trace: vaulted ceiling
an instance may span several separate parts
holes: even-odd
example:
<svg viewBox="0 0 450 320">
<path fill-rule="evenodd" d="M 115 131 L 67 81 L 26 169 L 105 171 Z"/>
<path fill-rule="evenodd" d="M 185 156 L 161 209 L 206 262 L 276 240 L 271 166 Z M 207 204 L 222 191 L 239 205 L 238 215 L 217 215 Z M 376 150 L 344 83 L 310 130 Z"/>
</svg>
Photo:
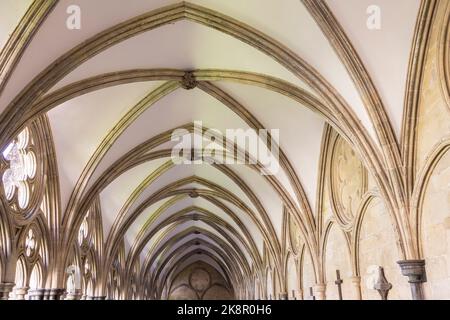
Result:
<svg viewBox="0 0 450 320">
<path fill-rule="evenodd" d="M 320 1 L 276 0 L 215 1 L 129 0 L 125 3 L 119 0 L 50 0 L 37 28 L 7 76 L 0 80 L 0 113 L 22 106 L 24 111 L 18 117 L 18 124 L 24 124 L 38 114 L 46 113 L 51 124 L 58 168 L 61 210 L 67 223 L 73 221 L 98 198 L 101 207 L 104 239 L 113 243 L 124 239 L 127 262 L 138 261 L 153 271 L 162 266 L 174 266 L 188 254 L 207 262 L 232 281 L 240 281 L 236 277 L 260 266 L 266 254 L 273 255 L 281 246 L 283 214 L 285 210 L 296 218 L 306 234 L 310 231 L 311 219 L 315 212 L 321 146 L 325 124 L 333 126 L 361 154 L 369 144 L 373 152 L 382 154 L 386 136 L 399 142 L 410 51 L 420 0 L 334 0 Z M 256 165 L 172 165 L 170 149 L 176 144 L 169 139 L 172 131 L 182 126 L 190 130 L 194 121 L 202 121 L 203 127 L 221 130 L 243 128 L 280 129 L 280 171 L 273 176 L 261 175 Z M 4 44 L 33 1 L 6 0 L 0 3 L 0 10 L 5 18 L 0 21 L 0 46 Z M 380 5 L 382 16 L 382 30 L 368 30 L 366 7 Z M 71 4 L 81 7 L 81 29 L 72 31 L 66 27 L 67 9 Z M 373 84 L 355 77 L 355 60 L 366 71 Z M 196 81 L 193 88 L 183 88 L 186 71 L 192 71 Z M 364 88 L 377 89 L 381 103 L 368 99 Z M 330 28 L 325 21 L 337 23 L 338 29 Z M 357 133 L 364 137 L 364 142 L 354 139 Z M 335 16 L 324 19 L 324 12 L 330 12 Z M 346 38 L 348 47 L 339 44 Z M 206 254 L 195 256 L 200 250 Z"/>
</svg>

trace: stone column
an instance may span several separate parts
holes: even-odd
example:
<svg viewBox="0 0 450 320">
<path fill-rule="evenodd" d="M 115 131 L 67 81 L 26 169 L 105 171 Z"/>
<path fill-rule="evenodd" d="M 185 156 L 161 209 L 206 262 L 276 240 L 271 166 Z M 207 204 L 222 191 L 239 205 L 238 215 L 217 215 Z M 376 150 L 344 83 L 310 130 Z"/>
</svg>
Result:
<svg viewBox="0 0 450 320">
<path fill-rule="evenodd" d="M 14 291 L 16 301 L 17 300 L 25 300 L 25 296 L 28 292 L 29 287 L 24 287 L 22 288 L 16 288 Z"/>
<path fill-rule="evenodd" d="M 45 296 L 46 289 L 33 289 L 28 292 L 29 299 L 32 300 L 44 300 L 44 296 Z"/>
<path fill-rule="evenodd" d="M 407 277 L 411 287 L 412 300 L 424 300 L 423 286 L 422 284 L 427 281 L 425 266 L 425 260 L 404 260 L 396 262 L 400 265 L 402 275 Z"/>
<path fill-rule="evenodd" d="M 288 300 L 288 294 L 283 292 L 284 293 L 279 293 L 279 300 Z"/>
<path fill-rule="evenodd" d="M 326 284 L 316 284 L 313 289 L 314 291 L 314 295 L 316 300 L 326 300 Z"/>
<path fill-rule="evenodd" d="M 9 299 L 9 295 L 15 285 L 14 283 L 0 283 L 0 300 L 7 300 Z"/>
<path fill-rule="evenodd" d="M 47 300 L 62 300 L 62 296 L 64 295 L 65 291 L 65 289 L 60 288 L 56 288 L 54 289 L 47 289 L 45 295 L 44 299 Z"/>
<path fill-rule="evenodd" d="M 298 292 L 297 290 L 293 290 L 292 289 L 291 294 L 288 298 L 288 300 L 298 300 Z"/>
<path fill-rule="evenodd" d="M 297 300 L 304 300 L 304 296 L 303 291 L 302 289 L 299 289 L 297 293 Z"/>
<path fill-rule="evenodd" d="M 362 300 L 361 283 L 361 277 L 359 276 L 352 276 L 354 277 L 350 277 L 350 281 L 353 288 L 354 294 L 354 300 Z"/>
<path fill-rule="evenodd" d="M 82 296 L 81 290 L 77 290 L 79 289 L 75 290 L 75 292 L 68 292 L 66 295 L 66 299 L 64 300 L 80 300 Z"/>
</svg>

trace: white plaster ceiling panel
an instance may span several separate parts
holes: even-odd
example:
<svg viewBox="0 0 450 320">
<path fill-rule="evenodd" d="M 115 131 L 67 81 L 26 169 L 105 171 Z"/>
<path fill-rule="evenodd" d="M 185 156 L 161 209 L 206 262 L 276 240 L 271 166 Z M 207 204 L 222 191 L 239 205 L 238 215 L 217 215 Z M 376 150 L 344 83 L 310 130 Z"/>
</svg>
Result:
<svg viewBox="0 0 450 320">
<path fill-rule="evenodd" d="M 202 198 L 193 199 L 185 196 L 182 200 L 178 201 L 167 208 L 159 217 L 155 219 L 151 226 L 147 228 L 146 234 L 148 234 L 166 220 L 168 219 L 176 213 L 188 207 L 194 206 L 208 210 L 232 226 L 239 234 L 244 239 L 244 234 L 238 225 L 224 212 L 221 209 L 210 202 Z M 136 237 L 145 223 L 155 212 L 159 207 L 167 202 L 167 200 L 161 200 L 149 207 L 140 215 L 137 218 L 127 231 L 125 237 L 126 242 L 132 244 L 136 241 Z M 251 224 L 249 217 L 243 215 L 240 219 L 245 220 L 243 223 L 248 225 Z M 196 211 L 194 210 L 188 213 L 196 213 Z M 253 239 L 254 239 L 256 235 L 252 235 Z M 198 214 L 202 216 L 202 213 Z"/>
<path fill-rule="evenodd" d="M 252 190 L 266 211 L 273 225 L 279 240 L 281 239 L 282 227 L 282 218 L 283 204 L 281 199 L 271 186 L 259 172 L 246 169 L 245 166 L 234 164 L 229 166 Z"/>
<path fill-rule="evenodd" d="M 227 229 L 223 229 L 225 233 L 227 233 L 229 237 L 230 237 L 237 243 L 238 247 L 239 248 L 233 247 L 238 253 L 242 253 L 245 258 L 246 259 L 248 264 L 251 264 L 252 258 L 249 251 L 246 248 L 243 243 L 239 240 L 237 236 L 229 230 Z"/>
<path fill-rule="evenodd" d="M 223 132 L 228 128 L 248 128 L 248 126 L 236 115 L 215 98 L 198 89 L 189 90 L 179 89 L 164 97 L 149 108 L 135 121 L 130 125 L 111 148 L 99 165 L 93 176 L 93 181 L 115 161 L 128 151 L 147 140 L 165 131 L 172 130 L 189 123 L 196 121 L 202 121 L 203 127 L 215 128 Z"/>
<path fill-rule="evenodd" d="M 200 168 L 206 166 L 210 166 L 206 164 L 196 165 L 180 164 L 172 167 L 167 171 L 158 177 L 158 179 L 145 189 L 131 207 L 129 212 L 133 211 L 147 199 L 156 192 L 163 189 L 170 184 L 176 181 L 193 176 L 197 176 L 201 178 L 206 179 L 221 186 L 226 189 L 228 189 L 232 194 L 235 189 L 238 193 L 234 195 L 248 205 L 254 212 L 256 209 L 242 191 L 239 192 L 238 186 L 229 178 L 222 174 L 212 175 L 210 172 L 218 171 L 218 169 L 211 167 L 210 171 L 205 170 L 201 171 Z"/>
<path fill-rule="evenodd" d="M 182 271 L 187 267 L 194 263 L 199 262 L 204 263 L 208 265 L 214 269 L 225 279 L 227 279 L 227 277 L 222 268 L 216 261 L 209 256 L 204 254 L 196 255 L 198 254 L 193 254 L 185 260 L 181 261 L 177 263 L 176 267 L 171 275 L 172 282 L 178 274 L 178 273 Z"/>
<path fill-rule="evenodd" d="M 311 206 L 313 208 L 315 204 L 318 168 L 324 121 L 318 114 L 301 105 L 295 101 L 278 93 L 270 91 L 257 87 L 241 84 L 221 82 L 219 86 L 227 92 L 231 92 L 234 98 L 240 101 L 245 101 L 245 106 L 262 124 L 266 129 L 278 129 L 279 133 L 280 145 L 301 181 Z M 289 193 L 293 196 L 293 190 Z M 289 184 L 284 183 L 285 187 Z"/>
<path fill-rule="evenodd" d="M 218 11 L 245 23 L 270 36 L 289 48 L 318 71 L 346 100 L 374 139 L 376 138 L 370 119 L 356 88 L 344 66 L 321 30 L 300 0 L 285 0 L 281 1 L 267 0 L 228 1 L 218 1 L 200 0 L 195 3 Z"/>
<path fill-rule="evenodd" d="M 173 222 L 165 226 L 152 237 L 148 242 L 141 253 L 141 255 L 147 256 L 149 254 L 154 254 L 163 244 L 166 245 L 166 242 L 172 238 L 176 235 L 186 230 L 197 227 L 198 229 L 201 225 L 205 226 L 204 222 L 198 221 L 186 221 L 177 225 Z"/>
<path fill-rule="evenodd" d="M 152 247 L 154 243 L 155 242 L 151 240 L 147 242 L 143 249 L 140 253 L 140 260 L 141 266 L 147 258 L 147 254 L 148 252 Z M 173 224 L 170 224 L 170 225 L 160 229 L 158 232 L 156 232 L 153 238 L 157 239 L 158 238 L 165 232 L 167 228 L 171 226 Z"/>
<path fill-rule="evenodd" d="M 222 247 L 208 237 L 201 234 L 197 235 L 195 234 L 191 234 L 176 242 L 176 243 L 165 251 L 163 257 L 167 258 L 171 255 L 170 254 L 190 241 L 197 240 L 197 239 L 203 241 L 207 244 L 209 244 L 218 247 L 219 249 L 223 249 Z M 197 247 L 197 245 L 192 247 L 192 250 L 197 250 L 202 249 L 211 253 L 216 253 L 216 251 L 209 248 L 203 243 L 200 243 Z M 184 254 L 187 251 L 191 250 L 191 248 L 188 248 L 183 251 Z M 225 264 L 223 259 L 218 256 L 220 261 Z M 226 254 L 225 251 L 221 251 L 225 254 Z"/>
<path fill-rule="evenodd" d="M 361 101 L 345 69 L 322 33 L 301 3 L 293 0 L 285 1 L 280 5 L 278 1 L 266 0 L 263 3 L 259 0 L 251 0 L 243 2 L 230 4 L 225 1 L 193 1 L 234 17 L 239 20 L 245 21 L 252 26 L 257 28 L 271 36 L 278 39 L 310 63 L 332 83 L 352 105 L 363 123 L 371 130 L 371 127 Z M 82 12 L 86 15 L 85 24 L 80 30 L 68 30 L 65 24 L 67 17 L 66 9 L 70 2 L 64 0 L 58 5 L 32 41 L 4 94 L 0 99 L 0 110 L 4 107 L 20 89 L 24 87 L 29 80 L 52 61 L 75 45 L 107 27 L 155 7 L 162 3 L 158 1 L 149 6 L 138 6 L 132 10 L 118 10 L 120 2 L 116 0 L 105 3 L 102 8 L 101 3 L 84 1 L 81 6 Z M 60 43 L 55 43 L 54 39 L 65 39 Z M 235 48 L 226 51 L 233 52 Z M 174 3 L 167 1 L 163 4 Z M 45 54 L 42 48 L 46 48 Z M 266 21 L 271 21 L 270 25 Z"/>
<path fill-rule="evenodd" d="M 263 243 L 263 238 L 261 232 L 251 218 L 245 213 L 240 209 L 235 206 L 229 202 L 220 199 L 218 200 L 225 205 L 241 220 L 245 227 L 249 232 L 251 236 L 254 240 L 255 244 Z M 200 207 L 205 208 L 218 215 L 224 220 L 233 226 L 237 230 L 241 230 L 234 222 L 231 217 L 224 213 L 220 208 L 203 198 L 198 198 L 194 200 L 195 205 Z M 260 254 L 262 255 L 262 248 L 261 246 Z M 244 239 L 244 236 L 241 232 L 241 235 Z"/>
<path fill-rule="evenodd" d="M 65 102 L 47 113 L 50 121 L 56 152 L 61 191 L 61 202 L 64 209 L 72 191 L 81 173 L 91 156 L 112 127 L 129 109 L 157 85 L 157 82 L 142 82 L 132 84 L 122 85 L 112 88 L 108 88 L 86 94 Z"/>
<path fill-rule="evenodd" d="M 180 272 L 190 265 L 196 262 L 203 262 L 214 268 L 216 271 L 224 277 L 224 279 L 227 279 L 227 277 L 224 272 L 224 271 L 220 265 L 208 255 L 203 254 L 197 255 L 199 254 L 193 254 L 186 259 L 182 261 L 179 261 L 176 266 L 172 275 L 173 279 Z M 219 261 L 224 261 L 215 253 L 212 255 L 219 259 Z M 192 249 L 191 252 L 193 251 Z"/>
<path fill-rule="evenodd" d="M 191 21 L 183 20 L 148 31 L 123 41 L 100 53 L 84 63 L 61 80 L 52 90 L 77 81 L 100 74 L 122 70 L 162 68 L 168 68 L 185 70 L 202 69 L 224 69 L 248 71 L 269 74 L 307 89 L 307 85 L 280 64 L 260 51 L 245 43 L 231 36 L 216 30 Z"/>
<path fill-rule="evenodd" d="M 223 220 L 235 229 L 239 234 L 243 238 L 245 238 L 244 233 L 235 221 L 219 207 L 207 200 L 201 197 L 194 199 L 195 206 L 208 210 Z M 243 222 L 244 226 L 251 224 L 251 221 L 249 217 L 245 215 L 240 216 L 238 212 L 233 213 Z M 249 233 L 253 236 L 251 232 Z"/>
<path fill-rule="evenodd" d="M 223 203 L 241 218 L 242 221 L 244 221 L 245 226 L 249 231 L 254 239 L 255 239 L 255 243 L 259 252 L 262 256 L 264 243 L 264 238 L 256 223 L 252 220 L 251 220 L 247 223 L 247 219 L 244 220 L 240 217 L 248 215 L 239 208 L 230 202 L 225 200 L 221 200 L 222 204 Z"/>
<path fill-rule="evenodd" d="M 104 235 L 108 235 L 110 229 L 120 209 L 131 194 L 141 182 L 141 178 L 148 175 L 160 166 L 161 166 L 165 159 L 160 159 L 142 164 L 124 173 L 105 188 L 100 194 L 100 198 L 102 210 L 103 224 L 103 229 Z"/>
<path fill-rule="evenodd" d="M 167 242 L 171 239 L 175 237 L 179 234 L 191 228 L 199 229 L 199 231 L 204 230 L 221 239 L 231 247 L 233 247 L 231 243 L 227 240 L 218 232 L 213 228 L 208 225 L 202 221 L 188 221 L 179 225 L 167 232 L 163 238 L 156 243 L 156 238 L 152 238 L 150 242 L 154 243 L 156 245 L 153 247 L 152 254 L 158 251 L 159 248 L 167 246 Z"/>
<path fill-rule="evenodd" d="M 13 74 L 2 96 L 0 96 L 0 113 L 14 97 L 21 90 L 37 75 L 56 59 L 74 47 L 98 33 L 117 24 L 148 11 L 170 4 L 173 1 L 161 0 L 144 1 L 140 0 L 129 0 L 125 7 L 122 0 L 60 0 L 56 6 L 41 26 L 28 46 L 19 64 Z M 78 5 L 81 10 L 81 29 L 70 30 L 66 24 L 69 15 L 67 10 L 70 5 Z M 24 8 L 18 4 L 22 2 L 25 4 L 32 1 L 28 0 L 2 0 L 2 3 L 7 1 L 9 8 L 11 3 L 14 2 L 13 8 Z"/>
<path fill-rule="evenodd" d="M 137 217 L 127 230 L 124 237 L 124 240 L 132 245 L 134 242 L 137 236 L 146 223 L 155 213 L 160 207 L 172 199 L 174 197 L 171 197 L 158 201 L 145 209 L 143 213 Z M 149 231 L 153 229 L 158 226 L 161 221 L 161 217 L 156 219 L 154 224 L 152 224 L 153 228 L 148 228 Z M 175 205 L 169 208 L 168 211 L 171 211 L 172 207 L 175 207 Z"/>
<path fill-rule="evenodd" d="M 420 0 L 328 0 L 327 3 L 339 22 L 343 27 L 367 69 L 379 92 L 398 138 L 400 134 L 407 75 L 411 46 L 418 12 L 420 4 Z M 373 11 L 368 14 L 367 10 L 371 5 L 380 7 L 381 29 L 368 29 L 367 21 Z M 401 16 L 401 23 L 398 22 Z"/>
<path fill-rule="evenodd" d="M 280 166 L 280 170 L 277 170 L 274 175 L 277 180 L 281 183 L 293 200 L 299 207 L 299 203 L 294 191 L 294 190 L 284 169 L 283 170 Z M 170 141 L 165 143 L 164 143 L 148 152 L 149 153 L 157 151 L 166 150 L 170 150 L 179 143 L 176 141 Z M 257 155 L 256 155 L 252 149 L 246 151 L 256 159 L 257 159 Z M 259 146 L 263 146 L 266 142 L 259 138 L 258 139 Z M 204 139 L 204 146 L 206 146 L 211 142 Z M 237 145 L 243 147 L 242 141 L 238 141 Z M 214 157 L 214 159 L 217 159 L 217 163 L 220 163 L 220 159 L 218 157 Z M 191 141 L 194 141 L 194 134 L 191 134 Z M 264 147 L 266 149 L 262 149 L 266 152 L 270 152 L 270 150 Z M 266 163 L 267 167 L 266 170 L 271 168 Z M 196 166 L 202 168 L 210 168 L 208 167 L 204 167 Z M 226 132 L 222 132 L 223 133 L 226 137 Z M 246 131 L 248 129 L 242 128 Z"/>
<path fill-rule="evenodd" d="M 26 12 L 33 0 L 19 0 L 21 1 L 13 0 L 2 0 L 0 3 L 0 11 L 2 14 L 2 18 L 0 21 L 0 51 L 6 43 L 9 37 L 12 33 L 19 22 Z"/>
<path fill-rule="evenodd" d="M 184 250 L 180 257 L 175 257 L 170 260 L 170 265 L 175 267 L 174 270 L 184 270 L 178 268 L 179 265 L 187 260 L 188 261 L 188 265 L 202 257 L 211 259 L 220 270 L 215 269 L 226 279 L 224 273 L 217 262 L 210 257 L 207 253 L 214 257 L 223 265 L 231 269 L 230 267 L 216 251 L 202 244 L 201 246 L 188 248 L 185 252 Z M 170 269 L 166 269 L 162 271 L 165 275 Z M 188 254 L 188 257 L 186 259 L 182 259 L 183 256 Z M 200 250 L 201 254 L 197 254 Z M 159 281 L 160 281 L 164 278 L 160 278 Z M 190 258 L 194 258 L 192 261 Z"/>
</svg>

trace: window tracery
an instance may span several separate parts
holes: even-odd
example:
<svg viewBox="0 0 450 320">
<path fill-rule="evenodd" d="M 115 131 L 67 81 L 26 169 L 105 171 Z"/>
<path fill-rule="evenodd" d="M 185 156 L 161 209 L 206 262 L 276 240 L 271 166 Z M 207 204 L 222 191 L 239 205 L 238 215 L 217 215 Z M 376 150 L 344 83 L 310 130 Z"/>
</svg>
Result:
<svg viewBox="0 0 450 320">
<path fill-rule="evenodd" d="M 30 257 L 35 253 L 37 244 L 36 237 L 32 229 L 29 229 L 28 233 L 25 240 L 25 252 L 28 258 L 29 257 Z"/>
<path fill-rule="evenodd" d="M 6 198 L 10 201 L 17 195 L 17 203 L 20 209 L 23 209 L 27 207 L 30 201 L 30 181 L 36 176 L 36 156 L 32 146 L 29 129 L 25 128 L 5 149 L 2 153 L 3 158 L 8 164 L 7 169 L 3 171 L 2 180 L 3 186 Z"/>
<path fill-rule="evenodd" d="M 88 237 L 89 229 L 88 219 L 88 215 L 86 215 L 80 227 L 78 235 L 78 242 L 81 247 Z"/>
</svg>

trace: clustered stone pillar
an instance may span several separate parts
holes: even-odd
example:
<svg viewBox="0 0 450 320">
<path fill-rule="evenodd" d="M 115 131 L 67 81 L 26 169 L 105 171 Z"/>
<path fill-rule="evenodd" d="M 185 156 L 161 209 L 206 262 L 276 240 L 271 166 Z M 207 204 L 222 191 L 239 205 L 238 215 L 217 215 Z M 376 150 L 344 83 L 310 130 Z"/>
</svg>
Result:
<svg viewBox="0 0 450 320">
<path fill-rule="evenodd" d="M 326 298 L 326 285 L 324 284 L 316 284 L 314 287 L 314 296 L 316 300 L 325 300 Z"/>
<path fill-rule="evenodd" d="M 13 288 L 15 284 L 13 283 L 0 283 L 0 300 L 7 300 L 9 299 L 9 295 Z"/>
<path fill-rule="evenodd" d="M 25 295 L 27 295 L 29 287 L 24 287 L 22 288 L 16 288 L 14 291 L 16 301 L 17 300 L 25 300 Z"/>
<path fill-rule="evenodd" d="M 68 292 L 66 296 L 66 300 L 80 300 L 82 296 L 82 294 L 81 290 L 78 289 L 73 292 Z"/>
<path fill-rule="evenodd" d="M 32 300 L 44 300 L 45 290 L 46 289 L 33 289 L 28 292 L 29 299 Z"/>
<path fill-rule="evenodd" d="M 362 300 L 361 285 L 361 277 L 359 276 L 352 276 L 354 277 L 350 277 L 350 282 L 354 290 L 353 291 L 355 295 L 354 298 L 356 300 Z"/>
<path fill-rule="evenodd" d="M 284 292 L 282 293 L 280 293 L 279 296 L 279 300 L 288 300 L 288 294 Z"/>
<path fill-rule="evenodd" d="M 60 288 L 56 288 L 54 289 L 46 289 L 44 295 L 44 300 L 61 300 L 63 295 L 65 294 L 65 289 Z"/>
<path fill-rule="evenodd" d="M 402 274 L 407 277 L 411 287 L 412 299 L 415 300 L 424 300 L 423 283 L 427 281 L 426 275 L 425 264 L 425 260 L 404 260 L 396 262 L 400 265 Z"/>
</svg>

